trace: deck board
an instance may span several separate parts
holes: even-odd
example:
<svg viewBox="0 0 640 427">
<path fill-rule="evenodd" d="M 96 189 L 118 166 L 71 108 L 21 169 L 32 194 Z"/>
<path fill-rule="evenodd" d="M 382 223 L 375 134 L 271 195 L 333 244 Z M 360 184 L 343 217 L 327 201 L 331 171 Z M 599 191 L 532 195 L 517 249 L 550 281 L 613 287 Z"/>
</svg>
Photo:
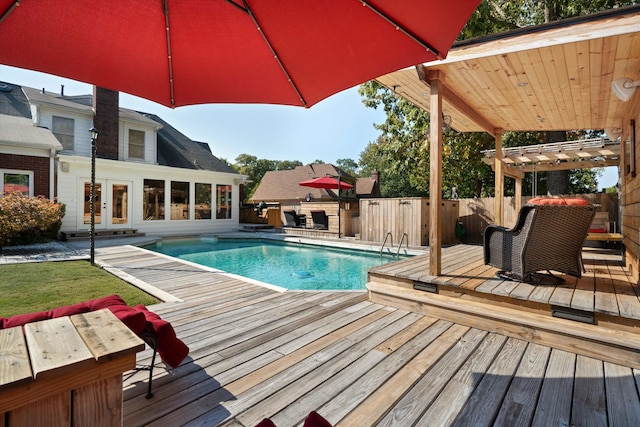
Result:
<svg viewBox="0 0 640 427">
<path fill-rule="evenodd" d="M 144 250 L 128 249 L 126 257 L 118 257 L 118 248 L 98 250 L 98 258 L 136 278 L 152 278 L 151 284 L 163 290 L 171 289 L 182 302 L 160 303 L 151 308 L 173 324 L 179 337 L 191 347 L 190 356 L 178 367 L 168 371 L 160 362 L 154 373 L 154 398 L 145 399 L 148 372 L 126 373 L 123 392 L 125 425 L 224 425 L 230 427 L 250 427 L 268 416 L 279 426 L 298 426 L 310 411 L 316 410 L 334 425 L 483 425 L 502 424 L 558 425 L 557 420 L 577 425 L 626 425 L 640 415 L 637 373 L 627 367 L 528 342 L 524 340 L 370 302 L 365 292 L 279 292 L 192 265 L 179 266 L 165 258 L 161 264 Z M 476 281 L 466 291 L 481 292 L 477 289 L 503 281 L 485 276 L 493 273 L 476 265 L 468 271 L 480 275 L 462 282 Z M 575 306 L 589 286 L 579 283 L 570 287 Z M 425 274 L 405 261 L 395 272 L 411 271 L 415 276 Z M 534 294 L 530 288 L 515 286 L 508 296 Z M 137 354 L 139 363 L 149 362 L 149 350 Z M 600 280 L 592 272 L 596 296 Z M 458 248 L 454 258 L 464 257 L 465 248 Z M 188 271 L 190 280 L 175 280 Z M 628 286 L 625 297 L 631 297 L 634 289 Z M 478 254 L 478 247 L 468 253 Z"/>
</svg>

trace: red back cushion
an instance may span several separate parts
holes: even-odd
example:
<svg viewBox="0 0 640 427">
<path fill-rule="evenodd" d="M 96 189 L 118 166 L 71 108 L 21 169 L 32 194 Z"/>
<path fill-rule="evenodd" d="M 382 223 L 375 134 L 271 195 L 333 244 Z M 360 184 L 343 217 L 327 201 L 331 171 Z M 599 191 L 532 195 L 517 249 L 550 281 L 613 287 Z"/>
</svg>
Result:
<svg viewBox="0 0 640 427">
<path fill-rule="evenodd" d="M 146 323 L 146 319 L 144 313 L 133 308 L 125 305 L 114 305 L 107 308 L 134 333 L 138 335 L 144 330 Z"/>
<path fill-rule="evenodd" d="M 164 362 L 174 368 L 180 365 L 189 352 L 188 346 L 176 336 L 175 331 L 170 323 L 164 320 L 157 314 L 149 310 L 143 305 L 138 305 L 133 308 L 143 313 L 146 319 L 145 330 L 157 338 L 158 346 L 158 353 Z"/>
<path fill-rule="evenodd" d="M 55 308 L 50 311 L 50 317 L 55 318 L 69 316 L 77 314 L 89 312 L 90 310 L 90 306 L 88 302 L 82 302 L 76 304 Z"/>
<path fill-rule="evenodd" d="M 6 329 L 17 326 L 22 326 L 28 323 L 49 319 L 49 312 L 38 312 L 36 313 L 22 314 L 13 316 L 5 320 L 3 326 Z"/>
<path fill-rule="evenodd" d="M 560 205 L 587 206 L 591 203 L 586 199 L 580 198 L 533 198 L 528 201 L 528 204 L 539 205 Z"/>
</svg>

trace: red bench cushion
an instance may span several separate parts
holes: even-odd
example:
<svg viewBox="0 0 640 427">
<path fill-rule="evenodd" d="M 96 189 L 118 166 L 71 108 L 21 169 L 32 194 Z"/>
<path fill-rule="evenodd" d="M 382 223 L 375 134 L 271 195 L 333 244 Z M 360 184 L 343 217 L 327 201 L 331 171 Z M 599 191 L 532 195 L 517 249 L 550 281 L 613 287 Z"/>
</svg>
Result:
<svg viewBox="0 0 640 427">
<path fill-rule="evenodd" d="M 170 323 L 162 319 L 156 314 L 150 311 L 144 306 L 129 307 L 121 297 L 117 295 L 109 296 L 53 309 L 49 311 L 16 315 L 9 318 L 0 318 L 0 329 L 4 329 L 23 325 L 28 323 L 104 309 L 108 309 L 137 335 L 145 331 L 156 337 L 158 344 L 158 353 L 164 362 L 175 369 L 189 353 L 189 348 L 177 337 L 173 328 Z"/>
</svg>

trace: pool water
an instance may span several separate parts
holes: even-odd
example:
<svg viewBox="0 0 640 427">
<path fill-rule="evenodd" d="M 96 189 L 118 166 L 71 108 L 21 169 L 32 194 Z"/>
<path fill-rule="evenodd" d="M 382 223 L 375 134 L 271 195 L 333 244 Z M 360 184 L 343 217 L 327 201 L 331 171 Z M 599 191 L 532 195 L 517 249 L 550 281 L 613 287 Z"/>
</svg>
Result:
<svg viewBox="0 0 640 427">
<path fill-rule="evenodd" d="M 306 245 L 264 241 L 260 240 L 225 240 L 221 239 L 217 241 L 193 240 L 171 241 L 147 248 L 174 257 L 292 290 L 365 290 L 367 269 L 397 260 L 394 256 L 373 253 Z"/>
</svg>

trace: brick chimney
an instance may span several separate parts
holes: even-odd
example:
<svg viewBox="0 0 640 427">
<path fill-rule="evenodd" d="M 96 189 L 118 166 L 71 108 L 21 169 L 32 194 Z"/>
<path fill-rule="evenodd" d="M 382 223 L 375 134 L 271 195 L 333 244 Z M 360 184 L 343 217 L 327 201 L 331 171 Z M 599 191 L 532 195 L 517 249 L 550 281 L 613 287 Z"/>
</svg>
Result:
<svg viewBox="0 0 640 427">
<path fill-rule="evenodd" d="M 374 169 L 371 173 L 371 178 L 374 182 L 379 183 L 379 171 L 376 169 Z"/>
<path fill-rule="evenodd" d="M 118 147 L 119 127 L 119 92 L 95 86 L 94 85 L 93 98 L 94 120 L 94 126 L 99 132 L 96 149 L 97 149 L 97 157 L 101 158 L 117 160 L 119 157 Z"/>
</svg>

